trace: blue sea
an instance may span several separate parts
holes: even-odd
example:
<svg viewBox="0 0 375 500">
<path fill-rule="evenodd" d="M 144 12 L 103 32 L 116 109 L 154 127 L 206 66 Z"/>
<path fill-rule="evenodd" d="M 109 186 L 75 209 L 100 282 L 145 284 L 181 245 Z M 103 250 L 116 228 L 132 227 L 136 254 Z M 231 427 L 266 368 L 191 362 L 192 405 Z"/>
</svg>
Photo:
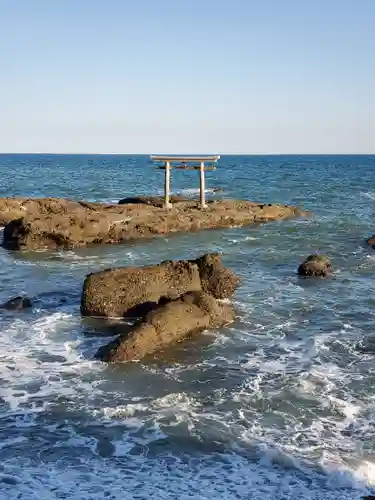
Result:
<svg viewBox="0 0 375 500">
<path fill-rule="evenodd" d="M 375 230 L 375 156 L 222 156 L 216 171 L 207 173 L 208 196 L 302 205 L 313 213 L 311 217 L 253 226 L 173 235 L 152 240 L 66 251 L 20 253 L 0 249 L 0 302 L 20 293 L 32 297 L 34 304 L 32 311 L 0 314 L 0 498 L 29 500 L 80 499 L 230 500 L 359 499 L 375 490 L 375 251 L 364 243 Z M 210 331 L 138 363 L 108 365 L 92 360 L 96 349 L 122 331 L 122 322 L 81 319 L 79 309 L 82 284 L 87 273 L 114 266 L 143 265 L 178 258 L 190 258 L 212 251 L 221 251 L 224 263 L 240 275 L 242 282 L 234 298 L 237 320 L 229 327 Z M 150 164 L 147 156 L 99 155 L 0 155 L 0 196 L 57 197 L 113 202 L 128 195 L 161 193 L 164 175 Z M 330 256 L 335 274 L 327 280 L 300 280 L 295 271 L 302 260 L 315 251 Z M 197 172 L 172 172 L 172 191 L 197 198 L 199 178 Z M 222 188 L 224 192 L 213 194 L 212 188 Z"/>
</svg>

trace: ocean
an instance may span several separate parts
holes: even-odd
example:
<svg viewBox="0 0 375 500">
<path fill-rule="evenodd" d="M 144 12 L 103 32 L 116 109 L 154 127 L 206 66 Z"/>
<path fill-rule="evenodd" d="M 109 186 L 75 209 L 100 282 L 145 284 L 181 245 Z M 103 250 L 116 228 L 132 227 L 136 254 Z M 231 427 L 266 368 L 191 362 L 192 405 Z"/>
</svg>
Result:
<svg viewBox="0 0 375 500">
<path fill-rule="evenodd" d="M 216 171 L 207 173 L 207 189 L 222 188 L 215 196 L 302 205 L 313 213 L 311 217 L 246 227 L 181 234 L 112 246 L 106 245 L 68 251 L 12 252 L 0 249 L 0 302 L 24 293 L 34 300 L 33 311 L 0 313 L 0 499 L 80 499 L 231 500 L 358 499 L 375 492 L 375 251 L 364 242 L 375 230 L 375 156 L 222 156 Z M 224 263 L 241 277 L 242 282 L 234 299 L 238 319 L 230 327 L 209 331 L 138 363 L 107 365 L 93 360 L 94 351 L 121 331 L 121 322 L 80 318 L 79 308 L 82 285 L 86 273 L 114 266 L 143 265 L 176 258 L 192 258 L 211 251 L 221 252 Z M 114 203 L 128 195 L 161 193 L 164 175 L 150 164 L 147 156 L 106 155 L 0 155 L 0 196 L 54 196 Z M 314 252 L 326 253 L 332 260 L 334 275 L 326 280 L 301 280 L 295 272 L 303 259 Z M 172 191 L 198 197 L 199 178 L 197 172 L 172 172 Z"/>
</svg>

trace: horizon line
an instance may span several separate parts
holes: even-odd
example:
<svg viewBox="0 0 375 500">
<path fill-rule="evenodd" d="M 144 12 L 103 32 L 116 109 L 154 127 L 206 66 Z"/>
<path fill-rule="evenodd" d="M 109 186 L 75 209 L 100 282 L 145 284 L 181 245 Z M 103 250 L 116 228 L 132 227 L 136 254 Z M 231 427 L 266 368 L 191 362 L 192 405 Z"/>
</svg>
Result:
<svg viewBox="0 0 375 500">
<path fill-rule="evenodd" d="M 213 154 L 223 156 L 375 156 L 375 151 L 373 152 L 321 152 L 317 153 L 301 152 L 295 152 L 291 153 L 285 152 L 282 153 L 278 152 L 245 152 L 199 153 L 200 154 Z M 55 152 L 41 151 L 19 152 L 0 152 L 0 155 L 38 155 L 63 156 L 74 155 L 91 156 L 95 155 L 100 156 L 150 156 L 156 154 L 166 154 L 165 152 L 161 153 L 140 153 L 132 152 L 134 153 L 114 152 Z M 197 153 L 167 153 L 171 156 L 175 156 L 183 154 L 186 156 L 191 156 L 199 154 Z"/>
</svg>

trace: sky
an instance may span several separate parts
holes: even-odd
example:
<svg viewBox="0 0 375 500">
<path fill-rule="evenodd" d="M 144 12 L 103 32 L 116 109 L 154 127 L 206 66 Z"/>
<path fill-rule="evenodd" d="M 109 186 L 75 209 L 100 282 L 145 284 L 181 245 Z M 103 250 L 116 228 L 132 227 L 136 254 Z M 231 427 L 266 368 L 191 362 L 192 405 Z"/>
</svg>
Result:
<svg viewBox="0 0 375 500">
<path fill-rule="evenodd" d="M 267 154 L 292 153 L 375 153 L 375 0 L 0 0 L 0 152 L 99 153 L 210 153 Z"/>
</svg>

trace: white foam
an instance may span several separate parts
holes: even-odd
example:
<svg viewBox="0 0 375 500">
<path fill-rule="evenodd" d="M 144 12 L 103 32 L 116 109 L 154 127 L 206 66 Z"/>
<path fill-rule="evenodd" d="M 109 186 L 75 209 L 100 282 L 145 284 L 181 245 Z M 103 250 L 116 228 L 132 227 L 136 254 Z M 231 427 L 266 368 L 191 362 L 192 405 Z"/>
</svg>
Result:
<svg viewBox="0 0 375 500">
<path fill-rule="evenodd" d="M 79 466 L 70 463 L 67 456 L 63 467 L 53 461 L 41 462 L 38 467 L 38 460 L 25 460 L 19 457 L 5 461 L 0 479 L 2 484 L 0 499 L 33 499 L 70 498 L 74 500 L 89 498 L 93 500 L 108 498 L 115 499 L 150 498 L 161 500 L 166 498 L 197 499 L 201 500 L 244 498 L 263 500 L 303 499 L 310 500 L 358 500 L 371 491 L 363 486 L 363 481 L 373 477 L 374 465 L 369 462 L 362 462 L 354 473 L 346 468 L 325 466 L 320 471 L 304 464 L 273 446 L 263 445 L 258 447 L 253 458 L 249 460 L 240 454 L 225 452 L 219 455 L 204 452 L 190 457 L 186 454 L 180 456 L 169 452 L 156 454 L 152 453 L 152 442 L 144 442 L 128 432 L 110 442 L 114 451 L 103 460 L 98 452 L 98 440 L 91 437 L 81 436 L 72 431 L 71 437 L 62 446 L 81 451 Z M 155 442 L 168 442 L 168 435 L 154 428 L 152 432 Z"/>
<path fill-rule="evenodd" d="M 200 192 L 200 189 L 198 188 L 186 188 L 188 189 L 183 189 L 177 192 L 184 194 L 195 194 Z M 210 193 L 210 192 L 214 192 L 214 189 L 207 188 L 206 190 L 205 188 L 205 192 Z"/>
<path fill-rule="evenodd" d="M 250 236 L 245 236 L 245 237 L 234 239 L 236 238 L 228 238 L 228 242 L 232 243 L 233 244 L 242 243 L 248 241 L 255 241 L 259 239 L 258 237 Z"/>
<path fill-rule="evenodd" d="M 356 478 L 358 478 L 359 481 L 372 486 L 375 486 L 375 463 L 373 462 L 365 461 L 365 460 L 360 462 L 355 470 L 354 474 Z"/>
<path fill-rule="evenodd" d="M 128 394 L 128 379 L 134 376 L 133 367 L 117 369 L 86 360 L 80 352 L 82 341 L 77 314 L 40 312 L 26 320 L 21 315 L 2 332 L 0 374 L 3 383 L 1 393 L 18 430 L 37 425 L 37 417 L 47 418 L 59 398 L 68 401 L 85 415 L 78 425 L 68 417 L 64 437 L 56 436 L 56 453 L 65 446 L 62 456 L 56 455 L 51 459 L 36 456 L 28 462 L 20 456 L 4 461 L 0 485 L 0 498 L 38 498 L 42 499 L 62 497 L 75 499 L 134 498 L 136 492 L 140 498 L 222 499 L 242 498 L 277 499 L 360 499 L 366 490 L 364 486 L 374 484 L 374 464 L 361 458 L 355 437 L 343 433 L 350 425 L 371 430 L 368 417 L 363 415 L 367 404 L 345 395 L 345 384 L 353 379 L 353 373 L 335 364 L 335 359 L 325 362 L 331 341 L 339 332 L 317 334 L 313 342 L 303 339 L 297 344 L 283 342 L 285 333 L 303 326 L 303 321 L 276 313 L 281 302 L 293 308 L 295 297 L 306 293 L 301 287 L 279 280 L 263 317 L 251 301 L 238 301 L 240 321 L 224 331 L 214 332 L 216 346 L 191 366 L 183 363 L 166 368 L 154 364 L 137 366 L 142 376 L 146 374 L 144 395 L 136 399 Z M 22 436 L 18 442 L 12 438 L 4 442 L 4 451 L 17 446 L 29 446 Z M 158 397 L 152 397 L 154 388 L 148 389 L 146 378 L 155 375 Z M 309 400 L 304 412 L 290 395 Z M 200 451 L 214 445 L 222 447 L 224 454 Z M 109 441 L 105 457 L 101 456 L 100 439 Z M 255 340 L 257 345 L 250 351 L 240 346 Z M 296 377 L 291 375 L 299 364 L 307 362 Z M 188 451 L 191 442 L 199 449 L 190 457 Z M 227 351 L 223 344 L 233 344 L 238 351 Z M 310 358 L 319 356 L 319 364 L 309 365 Z M 223 371 L 236 374 L 232 379 L 223 377 Z M 52 426 L 41 429 L 55 436 Z M 188 393 L 191 380 L 195 383 L 194 391 Z M 33 404 L 36 397 L 43 402 L 38 407 Z M 351 325 L 347 321 L 342 328 L 350 331 Z M 79 456 L 69 457 L 69 448 Z M 216 374 L 206 380 L 206 372 Z"/>
<path fill-rule="evenodd" d="M 54 313 L 29 321 L 17 318 L 7 329 L 3 330 L 0 343 L 1 351 L 0 376 L 3 382 L 2 396 L 12 412 L 22 408 L 27 412 L 32 409 L 32 413 L 37 413 L 45 410 L 48 406 L 48 400 L 53 399 L 53 395 L 74 395 L 77 391 L 70 381 L 72 373 L 78 376 L 86 371 L 93 369 L 93 362 L 83 360 L 72 344 L 71 331 L 77 321 L 73 315 L 65 313 Z M 45 403 L 34 409 L 32 401 L 36 398 L 45 399 Z M 21 391 L 17 388 L 19 384 L 26 388 Z M 31 384 L 33 388 L 31 393 L 26 389 Z M 39 361 L 40 356 L 43 356 L 44 362 Z"/>
<path fill-rule="evenodd" d="M 371 192 L 363 192 L 360 194 L 364 197 L 373 201 L 375 201 L 375 193 Z"/>
</svg>

